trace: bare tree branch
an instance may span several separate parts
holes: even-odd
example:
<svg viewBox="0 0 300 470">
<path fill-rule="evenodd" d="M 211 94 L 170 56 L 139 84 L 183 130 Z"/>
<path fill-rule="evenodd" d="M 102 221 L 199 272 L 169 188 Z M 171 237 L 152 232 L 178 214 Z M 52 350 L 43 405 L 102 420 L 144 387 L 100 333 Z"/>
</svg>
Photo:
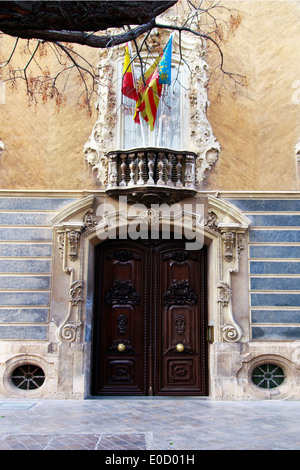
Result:
<svg viewBox="0 0 300 470">
<path fill-rule="evenodd" d="M 164 24 L 156 21 L 156 16 L 179 1 L 131 1 L 127 2 L 109 1 L 87 1 L 83 2 L 51 1 L 0 2 L 0 29 L 6 34 L 17 38 L 8 57 L 0 63 L 0 69 L 4 70 L 7 65 L 10 73 L 3 80 L 9 80 L 14 87 L 18 78 L 25 80 L 27 92 L 31 99 L 35 99 L 35 94 L 40 94 L 45 102 L 48 98 L 55 98 L 59 106 L 64 101 L 60 89 L 64 73 L 67 81 L 72 71 L 77 71 L 77 76 L 84 87 L 79 98 L 83 100 L 89 112 L 91 112 L 90 100 L 95 91 L 98 78 L 97 68 L 91 64 L 80 54 L 72 48 L 72 43 L 98 49 L 110 48 L 133 41 L 135 51 L 132 61 L 138 59 L 143 80 L 147 61 L 144 57 L 143 51 L 151 55 L 153 50 L 150 46 L 158 30 L 179 31 L 179 66 L 183 63 L 189 67 L 188 58 L 184 57 L 181 45 L 181 37 L 183 33 L 189 34 L 212 45 L 217 53 L 214 57 L 218 63 L 211 67 L 210 77 L 219 70 L 221 77 L 221 87 L 225 82 L 225 77 L 234 83 L 235 87 L 244 83 L 244 76 L 227 71 L 224 65 L 223 45 L 228 35 L 232 34 L 240 21 L 240 16 L 222 5 L 220 0 L 186 0 L 188 11 L 181 24 Z M 51 76 L 47 67 L 41 67 L 36 57 L 37 50 L 42 56 L 47 46 L 54 55 L 61 69 Z M 27 52 L 31 55 L 25 66 L 12 66 L 13 57 L 16 53 L 19 38 L 27 39 Z M 28 75 L 29 66 L 33 61 L 38 68 L 40 75 Z M 123 26 L 123 31 L 102 30 L 114 26 Z M 38 41 L 34 50 L 30 53 L 29 43 Z"/>
</svg>

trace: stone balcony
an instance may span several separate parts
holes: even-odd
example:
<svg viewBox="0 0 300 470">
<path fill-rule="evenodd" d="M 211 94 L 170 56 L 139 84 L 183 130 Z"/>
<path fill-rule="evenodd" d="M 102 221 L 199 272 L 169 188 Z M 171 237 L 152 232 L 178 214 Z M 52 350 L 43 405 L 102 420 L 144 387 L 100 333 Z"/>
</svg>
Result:
<svg viewBox="0 0 300 470">
<path fill-rule="evenodd" d="M 127 150 L 110 151 L 106 155 L 108 162 L 108 183 L 106 187 L 106 193 L 112 197 L 117 197 L 121 195 L 126 195 L 130 203 L 137 202 L 149 205 L 156 203 L 161 204 L 162 202 L 171 203 L 177 202 L 185 198 L 193 196 L 196 192 L 196 174 L 195 170 L 196 158 L 197 154 L 187 151 L 176 151 L 164 148 L 156 148 L 149 147 L 145 148 L 138 148 Z"/>
</svg>

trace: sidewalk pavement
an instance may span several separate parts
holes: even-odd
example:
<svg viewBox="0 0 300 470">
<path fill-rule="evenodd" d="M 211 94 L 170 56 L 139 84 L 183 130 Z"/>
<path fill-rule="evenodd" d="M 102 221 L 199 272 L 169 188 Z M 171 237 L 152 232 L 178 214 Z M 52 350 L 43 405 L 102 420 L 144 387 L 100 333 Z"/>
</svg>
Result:
<svg viewBox="0 0 300 470">
<path fill-rule="evenodd" d="M 213 401 L 209 399 L 180 398 L 106 398 L 79 400 L 0 400 L 0 450 L 69 450 L 142 451 L 146 450 L 176 452 L 191 450 L 300 450 L 300 401 Z"/>
</svg>

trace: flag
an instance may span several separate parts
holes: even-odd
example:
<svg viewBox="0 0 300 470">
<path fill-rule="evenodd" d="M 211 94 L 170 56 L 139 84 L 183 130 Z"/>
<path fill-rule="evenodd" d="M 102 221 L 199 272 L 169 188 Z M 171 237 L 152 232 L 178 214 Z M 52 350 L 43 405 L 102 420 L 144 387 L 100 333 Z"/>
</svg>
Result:
<svg viewBox="0 0 300 470">
<path fill-rule="evenodd" d="M 136 101 L 138 100 L 138 94 L 136 90 L 134 81 L 134 77 L 131 65 L 131 59 L 130 57 L 128 44 L 126 44 L 126 45 L 123 70 L 122 85 L 122 94 L 127 97 Z"/>
<path fill-rule="evenodd" d="M 134 117 L 135 123 L 140 123 L 139 113 L 149 125 L 151 132 L 154 128 L 157 112 L 162 92 L 163 84 L 171 84 L 171 67 L 172 45 L 172 36 L 171 36 L 163 52 L 162 56 L 159 56 L 149 69 L 144 73 L 144 81 L 141 76 L 138 83 L 138 88 L 139 98 L 137 102 Z"/>
<path fill-rule="evenodd" d="M 158 66 L 159 76 L 159 83 L 161 84 L 165 84 L 170 85 L 171 81 L 171 72 L 172 50 L 172 42 L 173 36 L 172 34 L 164 50 L 163 55 Z"/>
<path fill-rule="evenodd" d="M 150 129 L 153 131 L 158 107 L 162 91 L 162 86 L 159 82 L 159 78 L 158 65 L 161 58 L 160 56 L 144 74 L 145 84 L 142 77 L 139 79 L 138 86 L 139 98 L 137 102 L 134 117 L 135 122 L 139 124 L 139 113 L 143 117 L 146 122 L 150 125 Z"/>
</svg>

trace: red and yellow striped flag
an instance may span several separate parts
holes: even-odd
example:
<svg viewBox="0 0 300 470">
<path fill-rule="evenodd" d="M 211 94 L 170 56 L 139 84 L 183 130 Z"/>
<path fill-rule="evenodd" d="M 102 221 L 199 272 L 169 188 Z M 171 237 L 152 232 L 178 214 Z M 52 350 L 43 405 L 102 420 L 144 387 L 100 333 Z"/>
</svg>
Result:
<svg viewBox="0 0 300 470">
<path fill-rule="evenodd" d="M 162 91 L 162 86 L 159 82 L 159 76 L 158 65 L 161 59 L 161 56 L 159 56 L 149 69 L 144 73 L 145 84 L 142 77 L 139 80 L 138 84 L 138 88 L 139 98 L 137 102 L 134 116 L 134 120 L 136 123 L 140 123 L 139 116 L 140 113 L 144 120 L 149 124 L 151 131 L 153 130 L 156 118 L 157 110 L 159 104 Z"/>
<path fill-rule="evenodd" d="M 131 58 L 130 56 L 128 44 L 126 44 L 126 45 L 123 70 L 122 85 L 122 94 L 127 97 L 136 101 L 138 100 L 138 94 L 135 87 L 135 79 L 131 65 Z"/>
</svg>

